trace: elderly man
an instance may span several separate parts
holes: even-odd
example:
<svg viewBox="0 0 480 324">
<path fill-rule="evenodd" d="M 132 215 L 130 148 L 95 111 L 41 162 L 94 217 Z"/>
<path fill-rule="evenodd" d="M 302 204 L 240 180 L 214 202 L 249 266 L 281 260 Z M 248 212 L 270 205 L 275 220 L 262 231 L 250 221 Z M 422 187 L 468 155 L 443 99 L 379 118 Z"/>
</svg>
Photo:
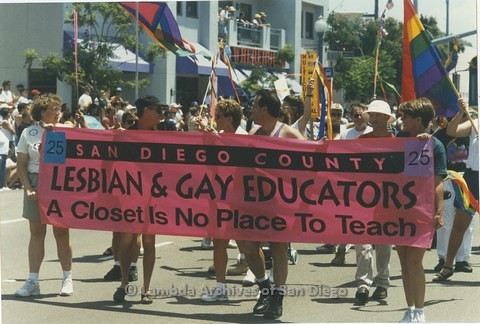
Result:
<svg viewBox="0 0 480 324">
<path fill-rule="evenodd" d="M 387 292 L 390 282 L 389 278 L 390 260 L 392 245 L 375 245 L 375 252 L 377 272 L 377 276 L 373 279 L 373 245 L 369 244 L 356 244 L 355 247 L 357 263 L 357 268 L 355 276 L 358 287 L 355 297 L 359 303 L 364 303 L 368 300 L 369 294 L 369 289 L 375 282 L 376 288 L 372 295 L 372 299 L 385 299 L 387 296 Z M 391 112 L 389 104 L 381 100 L 374 100 L 368 105 L 368 110 L 362 113 L 362 116 L 365 121 L 369 121 L 373 129 L 371 132 L 361 135 L 358 138 L 396 137 L 388 130 L 388 124 L 394 121 L 395 117 Z"/>
<path fill-rule="evenodd" d="M 269 280 L 266 274 L 265 260 L 261 247 L 261 242 L 246 241 L 242 241 L 239 245 L 244 253 L 248 264 L 255 277 L 261 293 L 259 298 L 253 310 L 253 314 L 263 314 L 265 319 L 276 319 L 282 316 L 283 308 L 283 297 L 285 292 L 284 287 L 287 278 L 288 270 L 288 257 L 287 255 L 288 243 L 274 242 L 270 242 L 270 249 L 274 266 L 274 282 L 275 286 L 272 293 Z M 253 128 L 250 132 L 251 135 L 259 135 L 284 138 L 300 139 L 304 139 L 302 135 L 295 129 L 278 121 L 277 119 L 281 109 L 280 101 L 275 92 L 275 91 L 262 89 L 257 94 L 253 101 L 252 110 L 253 120 L 258 127 Z"/>
</svg>

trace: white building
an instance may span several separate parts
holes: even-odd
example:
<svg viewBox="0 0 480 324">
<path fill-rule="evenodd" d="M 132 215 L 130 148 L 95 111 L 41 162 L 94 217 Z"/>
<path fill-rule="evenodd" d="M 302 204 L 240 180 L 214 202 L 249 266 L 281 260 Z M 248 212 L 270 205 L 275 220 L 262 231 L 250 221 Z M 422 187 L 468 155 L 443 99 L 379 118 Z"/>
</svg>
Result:
<svg viewBox="0 0 480 324">
<path fill-rule="evenodd" d="M 328 0 L 242 0 L 240 1 L 189 1 L 167 2 L 171 10 L 176 17 L 183 38 L 196 45 L 204 47 L 214 54 L 218 52 L 218 12 L 227 5 L 236 7 L 235 18 L 241 12 L 245 13 L 246 20 L 252 21 L 256 13 L 265 12 L 271 27 L 264 27 L 259 31 L 241 28 L 233 20 L 229 22 L 227 39 L 232 51 L 232 60 L 237 71 L 235 80 L 239 82 L 248 76 L 249 70 L 254 66 L 262 65 L 273 73 L 285 73 L 294 74 L 299 82 L 300 64 L 300 55 L 307 49 L 317 49 L 318 37 L 314 28 L 318 16 L 328 16 Z M 64 24 L 66 14 L 71 8 L 71 3 L 13 4 L 1 4 L 0 19 L 2 26 L 9 26 L 0 30 L 0 38 L 2 42 L 0 49 L 0 80 L 11 80 L 13 85 L 21 83 L 32 89 L 55 92 L 62 96 L 67 103 L 71 102 L 73 92 L 70 86 L 46 75 L 36 60 L 30 70 L 26 68 L 24 53 L 26 48 L 34 48 L 42 58 L 52 51 L 61 54 L 72 25 Z M 197 66 L 190 60 L 168 53 L 166 58 L 157 59 L 151 67 L 147 62 L 142 62 L 150 80 L 150 86 L 139 90 L 139 96 L 150 94 L 156 95 L 165 103 L 180 102 L 187 107 L 192 100 L 202 100 L 208 83 L 211 67 L 200 58 Z M 292 45 L 295 55 L 295 63 L 283 66 L 274 65 L 275 52 L 287 43 Z M 124 62 L 118 61 L 114 65 L 124 70 L 125 78 L 134 80 L 130 55 L 134 54 L 123 51 Z M 225 91 L 228 97 L 229 76 L 224 65 L 220 64 L 217 72 L 219 79 L 219 93 Z M 131 102 L 135 101 L 133 89 L 124 89 L 124 97 Z M 145 44 L 152 41 L 148 36 L 143 35 L 140 41 Z"/>
</svg>

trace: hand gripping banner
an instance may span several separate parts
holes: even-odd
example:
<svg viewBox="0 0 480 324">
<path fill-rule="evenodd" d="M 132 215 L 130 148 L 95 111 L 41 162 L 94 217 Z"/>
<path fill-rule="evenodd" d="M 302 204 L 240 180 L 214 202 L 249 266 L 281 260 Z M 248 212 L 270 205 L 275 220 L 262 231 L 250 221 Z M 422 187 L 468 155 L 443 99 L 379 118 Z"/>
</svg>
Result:
<svg viewBox="0 0 480 324">
<path fill-rule="evenodd" d="M 63 227 L 96 230 L 263 241 L 393 244 L 423 247 L 429 246 L 433 235 L 434 197 L 433 155 L 431 141 L 410 138 L 327 141 L 323 143 L 256 136 L 148 131 L 104 131 L 77 129 L 56 128 L 44 134 L 39 180 L 39 202 L 42 222 Z"/>
</svg>

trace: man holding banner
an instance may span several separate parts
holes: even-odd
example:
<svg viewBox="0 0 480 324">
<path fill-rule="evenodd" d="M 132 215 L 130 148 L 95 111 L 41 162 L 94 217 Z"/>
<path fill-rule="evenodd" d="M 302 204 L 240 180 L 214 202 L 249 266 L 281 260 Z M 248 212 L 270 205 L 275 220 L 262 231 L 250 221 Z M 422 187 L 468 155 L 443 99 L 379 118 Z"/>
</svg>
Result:
<svg viewBox="0 0 480 324">
<path fill-rule="evenodd" d="M 266 271 L 264 257 L 261 247 L 261 242 L 253 241 L 242 241 L 240 245 L 245 254 L 247 262 L 251 270 L 254 274 L 261 293 L 260 297 L 253 310 L 253 314 L 263 314 L 265 319 L 276 319 L 282 316 L 283 308 L 283 298 L 285 294 L 284 286 L 286 282 L 288 271 L 288 258 L 287 253 L 288 247 L 288 243 L 282 242 L 270 242 L 270 249 L 273 261 L 274 271 L 274 282 L 275 286 L 272 290 Z M 304 139 L 302 135 L 295 129 L 278 121 L 277 119 L 281 109 L 280 101 L 275 91 L 262 89 L 257 93 L 252 105 L 252 113 L 255 124 L 261 126 L 254 128 L 250 131 L 250 135 L 260 135 L 274 137 L 297 139 Z"/>
<path fill-rule="evenodd" d="M 118 249 L 122 278 L 121 284 L 114 294 L 113 297 L 115 303 L 124 303 L 126 294 L 126 287 L 129 282 L 129 277 L 130 265 L 138 253 L 137 239 L 140 234 L 124 233 L 119 233 L 119 238 Z M 130 127 L 129 130 L 154 130 L 156 126 L 163 118 L 163 109 L 169 106 L 162 106 L 157 98 L 153 96 L 148 96 L 136 100 L 135 104 L 139 118 L 136 124 Z M 142 241 L 144 250 L 143 259 L 143 266 L 144 284 L 142 288 L 141 299 L 141 304 L 150 304 L 154 301 L 149 293 L 149 288 L 155 262 L 155 235 L 142 234 Z"/>
<path fill-rule="evenodd" d="M 356 270 L 355 277 L 358 287 L 355 297 L 359 303 L 363 304 L 368 301 L 369 294 L 369 290 L 373 283 L 376 283 L 376 288 L 372 295 L 373 299 L 379 300 L 387 298 L 387 290 L 390 284 L 390 260 L 392 245 L 388 244 L 355 244 L 356 258 L 357 265 Z M 388 123 L 394 122 L 395 118 L 391 111 L 389 104 L 381 100 L 373 100 L 368 106 L 368 110 L 361 113 L 361 117 L 365 122 L 369 122 L 372 127 L 372 131 L 358 136 L 359 139 L 387 137 L 385 138 L 394 138 L 393 134 L 388 131 Z M 373 256 L 374 252 L 376 261 L 377 275 L 373 278 Z"/>
</svg>

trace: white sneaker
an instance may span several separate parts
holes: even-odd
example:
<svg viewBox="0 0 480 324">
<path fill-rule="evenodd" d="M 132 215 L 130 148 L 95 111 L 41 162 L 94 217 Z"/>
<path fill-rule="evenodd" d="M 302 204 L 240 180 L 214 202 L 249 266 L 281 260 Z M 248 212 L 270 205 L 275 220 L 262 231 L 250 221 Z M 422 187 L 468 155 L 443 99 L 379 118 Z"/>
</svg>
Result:
<svg viewBox="0 0 480 324">
<path fill-rule="evenodd" d="M 401 320 L 400 319 L 400 323 L 410 323 L 413 321 L 413 317 L 414 313 L 413 312 L 409 307 L 405 312 Z"/>
<path fill-rule="evenodd" d="M 201 243 L 201 248 L 204 249 L 210 249 L 212 246 L 212 240 L 209 238 L 204 238 Z"/>
<path fill-rule="evenodd" d="M 225 288 L 215 287 L 207 290 L 210 292 L 202 294 L 200 297 L 202 301 L 209 302 L 228 301 L 227 289 Z"/>
<path fill-rule="evenodd" d="M 71 296 L 73 293 L 73 285 L 72 278 L 67 278 L 62 281 L 62 285 L 60 293 L 60 296 Z"/>
<path fill-rule="evenodd" d="M 413 318 L 412 322 L 419 323 L 424 323 L 426 322 L 425 315 L 423 311 L 419 312 L 415 312 L 414 310 L 413 314 Z"/>
<path fill-rule="evenodd" d="M 242 281 L 242 286 L 247 287 L 253 286 L 255 284 L 255 280 L 256 280 L 255 276 L 251 270 L 249 269 L 246 274 Z"/>
<path fill-rule="evenodd" d="M 39 282 L 34 280 L 28 279 L 25 283 L 20 289 L 16 291 L 15 295 L 21 297 L 35 296 L 40 295 L 40 291 Z"/>
<path fill-rule="evenodd" d="M 235 241 L 236 240 L 229 240 L 229 242 L 227 246 L 229 248 L 236 248 L 238 247 Z"/>
</svg>

